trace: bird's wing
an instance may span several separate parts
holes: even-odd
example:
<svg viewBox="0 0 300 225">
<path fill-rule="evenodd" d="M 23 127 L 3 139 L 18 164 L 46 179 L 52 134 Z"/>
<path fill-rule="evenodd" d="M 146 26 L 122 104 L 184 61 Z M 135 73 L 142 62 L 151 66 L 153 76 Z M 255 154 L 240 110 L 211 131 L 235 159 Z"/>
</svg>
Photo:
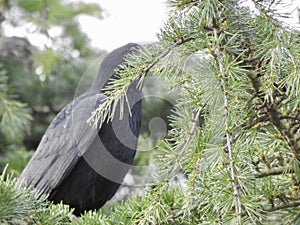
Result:
<svg viewBox="0 0 300 225">
<path fill-rule="evenodd" d="M 19 181 L 29 186 L 33 186 L 43 194 L 48 194 L 60 184 L 67 176 L 76 163 L 81 154 L 86 151 L 97 135 L 97 131 L 87 124 L 87 120 L 98 105 L 102 102 L 105 97 L 103 94 L 98 94 L 90 92 L 87 92 L 74 100 L 65 107 L 61 111 L 53 120 L 46 131 L 36 151 L 25 168 L 20 176 Z"/>
</svg>

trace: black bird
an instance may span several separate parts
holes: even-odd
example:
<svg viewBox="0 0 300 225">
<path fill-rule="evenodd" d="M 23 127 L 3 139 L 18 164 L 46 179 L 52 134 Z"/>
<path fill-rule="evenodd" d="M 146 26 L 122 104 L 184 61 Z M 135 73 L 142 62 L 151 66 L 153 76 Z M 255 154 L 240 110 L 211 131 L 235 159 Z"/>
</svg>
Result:
<svg viewBox="0 0 300 225">
<path fill-rule="evenodd" d="M 120 104 L 118 104 L 113 120 L 109 122 L 104 122 L 101 127 L 97 130 L 88 125 L 86 121 L 90 117 L 92 112 L 101 104 L 106 97 L 100 90 L 109 84 L 109 79 L 117 79 L 118 77 L 115 71 L 124 61 L 124 56 L 136 50 L 140 45 L 131 43 L 114 50 L 106 56 L 100 66 L 99 73 L 91 87 L 83 94 L 64 107 L 58 115 L 53 120 L 46 131 L 36 151 L 19 177 L 19 182 L 36 189 L 42 194 L 48 194 L 48 199 L 56 203 L 62 202 L 69 205 L 75 209 L 73 214 L 78 215 L 82 214 L 85 210 L 98 209 L 104 205 L 115 193 L 121 184 L 133 161 L 135 155 L 138 139 L 141 116 L 141 92 L 136 86 L 136 81 L 131 84 L 128 89 L 127 94 L 130 110 L 126 103 L 124 105 L 122 118 L 119 117 L 120 112 Z"/>
</svg>

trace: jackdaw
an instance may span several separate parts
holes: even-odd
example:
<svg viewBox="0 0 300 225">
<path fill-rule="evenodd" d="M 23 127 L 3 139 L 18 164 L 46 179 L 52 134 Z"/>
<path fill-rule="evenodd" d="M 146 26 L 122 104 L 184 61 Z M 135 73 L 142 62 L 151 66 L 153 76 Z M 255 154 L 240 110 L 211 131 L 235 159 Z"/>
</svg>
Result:
<svg viewBox="0 0 300 225">
<path fill-rule="evenodd" d="M 133 81 L 126 91 L 127 100 L 122 109 L 120 102 L 116 107 L 113 119 L 109 122 L 103 118 L 99 118 L 104 121 L 101 126 L 96 129 L 87 124 L 87 121 L 93 111 L 101 105 L 107 97 L 101 90 L 108 85 L 110 85 L 110 79 L 119 79 L 115 69 L 125 62 L 124 56 L 135 51 L 140 47 L 138 44 L 130 43 L 113 51 L 105 57 L 100 66 L 98 75 L 89 89 L 66 106 L 61 110 L 51 123 L 43 136 L 37 149 L 25 168 L 19 178 L 19 182 L 27 186 L 36 188 L 41 194 L 46 194 L 50 200 L 56 203 L 62 202 L 69 205 L 75 209 L 73 214 L 78 215 L 82 214 L 85 210 L 98 209 L 111 199 L 119 187 L 133 162 L 136 151 L 140 126 L 141 116 L 141 90 L 137 88 L 137 81 Z"/>
</svg>

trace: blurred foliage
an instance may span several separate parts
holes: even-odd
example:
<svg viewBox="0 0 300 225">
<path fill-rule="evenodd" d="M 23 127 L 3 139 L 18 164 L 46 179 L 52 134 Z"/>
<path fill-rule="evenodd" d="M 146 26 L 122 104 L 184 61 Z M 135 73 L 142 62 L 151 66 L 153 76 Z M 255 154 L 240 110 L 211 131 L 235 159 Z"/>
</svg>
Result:
<svg viewBox="0 0 300 225">
<path fill-rule="evenodd" d="M 25 166 L 26 165 L 33 154 L 33 151 L 29 151 L 23 147 L 14 146 L 10 146 L 10 149 L 7 150 L 4 157 L 0 155 L 0 165 L 2 165 L 1 172 L 4 168 L 3 165 L 9 165 L 6 171 L 15 177 L 18 177 Z"/>
<path fill-rule="evenodd" d="M 106 52 L 90 47 L 87 35 L 82 32 L 78 20 L 79 15 L 87 15 L 102 19 L 102 10 L 98 4 L 92 4 L 76 1 L 50 0 L 11 0 L 0 2 L 0 21 L 1 25 L 0 36 L 0 149 L 1 158 L 0 163 L 1 168 L 9 162 L 12 173 L 18 175 L 23 168 L 31 153 L 25 150 L 35 149 L 48 125 L 60 109 L 85 90 L 92 82 L 97 72 L 100 57 Z M 26 27 L 26 37 L 12 37 L 5 31 L 8 27 L 17 28 Z M 40 43 L 36 46 L 31 43 L 32 35 L 40 37 Z"/>
</svg>

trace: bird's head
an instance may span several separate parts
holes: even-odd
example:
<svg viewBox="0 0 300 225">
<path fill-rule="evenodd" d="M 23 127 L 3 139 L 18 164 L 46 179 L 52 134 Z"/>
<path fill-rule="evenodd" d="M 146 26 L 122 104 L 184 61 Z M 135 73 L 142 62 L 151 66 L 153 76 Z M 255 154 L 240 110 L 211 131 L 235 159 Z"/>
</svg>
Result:
<svg viewBox="0 0 300 225">
<path fill-rule="evenodd" d="M 91 87 L 92 90 L 96 90 L 98 91 L 100 90 L 107 85 L 109 80 L 112 79 L 117 79 L 118 77 L 115 71 L 119 66 L 125 62 L 124 56 L 136 50 L 141 46 L 135 43 L 129 43 L 110 52 L 103 60 L 100 66 L 98 74 Z"/>
</svg>

